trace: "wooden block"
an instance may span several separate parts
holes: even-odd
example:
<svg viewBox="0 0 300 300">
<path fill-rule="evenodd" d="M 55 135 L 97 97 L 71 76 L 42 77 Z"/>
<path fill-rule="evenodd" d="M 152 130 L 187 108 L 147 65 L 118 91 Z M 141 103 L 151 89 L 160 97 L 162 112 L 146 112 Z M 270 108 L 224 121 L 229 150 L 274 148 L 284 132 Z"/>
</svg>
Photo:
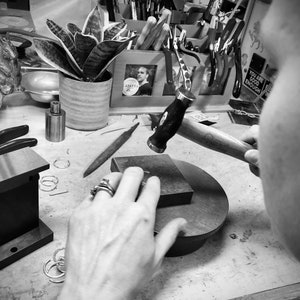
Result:
<svg viewBox="0 0 300 300">
<path fill-rule="evenodd" d="M 159 200 L 158 207 L 165 207 L 177 205 L 190 204 L 193 194 L 193 190 L 189 183 L 186 180 L 169 155 L 165 154 L 160 155 L 139 156 L 123 157 L 118 157 L 112 158 L 111 165 L 111 171 L 115 171 L 124 172 L 125 169 L 130 166 L 139 166 L 145 171 L 144 180 L 147 180 L 151 176 L 159 176 L 161 183 L 161 196 Z"/>
<path fill-rule="evenodd" d="M 12 263 L 48 243 L 53 240 L 53 233 L 39 218 L 39 188 L 38 184 L 40 172 L 49 168 L 49 163 L 32 150 L 28 147 L 0 155 L 0 168 L 1 172 L 0 177 L 0 270 Z"/>
</svg>

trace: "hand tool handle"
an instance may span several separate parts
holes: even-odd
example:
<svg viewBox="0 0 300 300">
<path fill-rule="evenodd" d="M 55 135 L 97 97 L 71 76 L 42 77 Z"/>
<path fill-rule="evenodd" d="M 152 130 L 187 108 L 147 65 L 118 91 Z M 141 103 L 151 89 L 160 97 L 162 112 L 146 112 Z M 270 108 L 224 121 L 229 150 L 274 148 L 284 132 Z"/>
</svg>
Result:
<svg viewBox="0 0 300 300">
<path fill-rule="evenodd" d="M 162 48 L 164 53 L 165 59 L 165 63 L 166 75 L 167 83 L 169 84 L 173 84 L 173 75 L 172 64 L 173 66 L 172 59 L 172 53 L 170 49 L 166 46 L 163 43 Z"/>
<path fill-rule="evenodd" d="M 8 141 L 13 139 L 24 135 L 28 133 L 29 131 L 29 126 L 27 125 L 19 125 L 21 126 L 12 127 L 4 129 L 0 131 L 0 145 Z"/>
<path fill-rule="evenodd" d="M 97 157 L 89 166 L 86 170 L 83 175 L 84 178 L 93 172 L 98 168 L 118 150 L 130 137 L 135 129 L 138 127 L 139 123 L 137 123 L 128 130 L 124 132 L 110 145 L 99 155 Z"/>
<path fill-rule="evenodd" d="M 232 33 L 234 28 L 236 24 L 236 19 L 234 18 L 230 19 L 229 19 L 221 35 L 220 40 L 219 49 L 217 50 L 221 51 L 222 50 L 225 43 L 229 38 L 231 33 Z"/>
<path fill-rule="evenodd" d="M 216 61 L 215 48 L 214 50 L 215 45 L 216 33 L 217 19 L 214 15 L 211 19 L 210 26 L 208 34 L 209 48 L 209 53 L 211 65 L 211 70 L 210 79 L 208 84 L 209 88 L 213 83 L 215 79 L 216 67 Z"/>
<path fill-rule="evenodd" d="M 237 43 L 238 43 L 239 37 L 245 25 L 245 21 L 241 20 L 243 21 L 240 21 L 235 30 L 229 42 L 229 46 L 227 52 L 229 54 Z"/>
<path fill-rule="evenodd" d="M 210 78 L 208 84 L 209 87 L 213 85 L 215 79 L 216 71 L 216 56 L 214 51 L 210 49 L 209 54 L 211 65 L 211 69 Z"/>
<path fill-rule="evenodd" d="M 180 127 L 177 132 L 180 135 L 200 145 L 210 149 L 233 157 L 243 161 L 247 162 L 244 157 L 245 152 L 254 148 L 249 144 L 244 142 L 215 128 L 199 123 L 191 121 L 185 118 L 184 118 Z"/>
<path fill-rule="evenodd" d="M 163 24 L 162 30 L 157 40 L 154 44 L 153 48 L 155 51 L 159 51 L 160 50 L 163 43 L 166 38 L 168 33 L 169 33 L 170 29 L 169 24 L 165 23 L 166 24 Z"/>
<path fill-rule="evenodd" d="M 161 153 L 166 149 L 166 144 L 168 140 L 174 136 L 180 126 L 184 116 L 186 110 L 195 99 L 195 96 L 189 91 L 182 87 L 180 87 L 176 92 L 176 97 L 174 101 L 166 108 L 161 117 L 158 125 L 156 129 L 154 134 L 148 139 L 147 143 L 150 148 L 151 149 L 156 152 Z"/>
<path fill-rule="evenodd" d="M 241 92 L 242 84 L 242 74 L 241 57 L 241 53 L 240 42 L 239 42 L 234 45 L 235 64 L 236 72 L 236 74 L 233 89 L 232 94 L 235 98 L 239 98 Z"/>
<path fill-rule="evenodd" d="M 213 12 L 214 11 L 212 11 L 215 4 L 216 0 L 210 0 L 204 13 L 203 18 L 205 21 L 209 23 L 211 19 Z"/>
<path fill-rule="evenodd" d="M 17 139 L 10 141 L 7 142 L 0 145 L 0 155 L 13 151 L 17 150 L 22 148 L 35 146 L 37 143 L 37 139 L 33 138 L 25 138 L 23 139 Z"/>
<path fill-rule="evenodd" d="M 140 47 L 144 42 L 147 36 L 150 32 L 153 27 L 155 26 L 156 22 L 156 18 L 153 16 L 149 16 L 146 23 L 141 32 L 136 42 L 134 49 L 139 49 Z"/>
<path fill-rule="evenodd" d="M 153 27 L 143 43 L 140 47 L 141 50 L 146 50 L 150 48 L 154 42 L 159 36 L 162 30 L 163 26 L 163 24 L 168 23 L 169 23 L 170 18 L 171 14 L 171 11 L 167 9 L 164 9 L 162 13 L 160 18 L 154 28 Z"/>
<path fill-rule="evenodd" d="M 237 27 L 231 38 L 233 42 L 234 45 L 237 42 L 240 35 L 245 25 L 245 21 L 243 20 L 241 20 L 237 26 Z"/>
</svg>

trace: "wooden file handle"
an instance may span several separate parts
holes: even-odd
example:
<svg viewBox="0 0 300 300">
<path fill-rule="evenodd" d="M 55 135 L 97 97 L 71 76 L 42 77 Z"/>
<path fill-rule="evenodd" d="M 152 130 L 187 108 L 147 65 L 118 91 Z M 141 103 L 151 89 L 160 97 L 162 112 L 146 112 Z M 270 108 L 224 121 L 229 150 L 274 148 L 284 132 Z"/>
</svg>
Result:
<svg viewBox="0 0 300 300">
<path fill-rule="evenodd" d="M 246 151 L 254 148 L 249 144 L 244 142 L 238 139 L 219 130 L 212 127 L 191 121 L 186 118 L 184 118 L 181 125 L 176 133 L 200 145 L 205 147 L 228 155 L 246 162 L 249 163 L 244 159 L 244 155 Z"/>
</svg>

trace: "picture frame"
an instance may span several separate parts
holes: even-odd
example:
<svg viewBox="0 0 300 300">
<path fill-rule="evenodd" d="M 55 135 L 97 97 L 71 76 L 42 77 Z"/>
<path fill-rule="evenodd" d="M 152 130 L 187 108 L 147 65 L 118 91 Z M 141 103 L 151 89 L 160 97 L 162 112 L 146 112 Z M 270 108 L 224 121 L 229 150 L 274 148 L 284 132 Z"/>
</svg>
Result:
<svg viewBox="0 0 300 300">
<path fill-rule="evenodd" d="M 122 89 L 122 96 L 152 96 L 154 81 L 156 74 L 157 65 L 141 64 L 125 64 L 125 70 L 124 79 Z"/>
<path fill-rule="evenodd" d="M 165 81 L 164 54 L 159 51 L 128 50 L 124 50 L 115 60 L 113 71 L 113 83 L 111 100 L 110 104 L 111 108 L 121 107 L 121 108 L 161 106 L 164 106 L 174 98 L 174 96 L 162 96 L 163 85 Z M 126 78 L 126 71 L 131 65 L 155 66 L 155 75 L 152 84 L 153 86 L 151 96 L 139 96 L 129 95 L 129 93 L 125 96 L 123 92 L 124 78 Z"/>
<path fill-rule="evenodd" d="M 165 58 L 162 51 L 125 50 L 117 57 L 113 66 L 113 81 L 110 105 L 110 114 L 129 113 L 158 112 L 162 112 L 168 105 L 174 101 L 176 95 L 164 95 L 163 93 L 166 80 Z M 208 55 L 201 54 L 197 53 L 200 60 L 200 65 L 194 57 L 187 55 L 183 55 L 183 59 L 188 68 L 192 70 L 191 82 L 192 82 L 191 92 L 195 95 L 196 99 L 190 109 L 199 109 L 207 104 L 219 106 L 230 99 L 231 91 L 233 84 L 232 72 L 229 72 L 226 88 L 222 90 L 222 94 L 208 94 L 202 95 L 200 91 L 203 73 L 209 59 Z M 127 78 L 126 74 L 130 68 L 139 66 L 150 67 L 155 70 L 155 75 L 152 84 L 153 86 L 151 95 L 136 95 L 128 93 L 123 93 L 124 82 Z M 178 71 L 179 66 L 175 54 L 172 54 L 172 60 L 173 68 Z"/>
</svg>

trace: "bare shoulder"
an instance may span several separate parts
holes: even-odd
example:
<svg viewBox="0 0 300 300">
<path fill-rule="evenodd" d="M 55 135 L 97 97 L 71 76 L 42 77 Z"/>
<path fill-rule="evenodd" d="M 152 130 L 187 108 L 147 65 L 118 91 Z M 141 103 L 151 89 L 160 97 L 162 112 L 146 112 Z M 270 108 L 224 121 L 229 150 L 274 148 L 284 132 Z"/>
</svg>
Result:
<svg viewBox="0 0 300 300">
<path fill-rule="evenodd" d="M 300 129 L 300 58 L 287 60 L 279 70 L 279 74 L 271 93 L 265 105 L 261 116 L 260 125 L 260 134 L 258 142 L 260 154 L 260 174 L 263 184 L 265 204 L 273 226 L 288 249 L 300 260 L 300 243 L 296 242 L 300 240 L 300 220 L 299 216 L 300 206 Z"/>
<path fill-rule="evenodd" d="M 260 134 L 258 143 L 260 152 L 260 171 L 264 192 L 266 207 L 273 226 L 288 249 L 300 260 L 300 243 L 296 242 L 300 240 L 300 220 L 299 216 L 300 206 L 300 123 L 300 34 L 300 25 L 299 21 L 300 13 L 300 1 L 294 0 L 274 0 L 262 24 L 262 32 L 264 40 L 271 51 L 278 66 L 278 77 L 263 109 L 260 122 Z"/>
</svg>

